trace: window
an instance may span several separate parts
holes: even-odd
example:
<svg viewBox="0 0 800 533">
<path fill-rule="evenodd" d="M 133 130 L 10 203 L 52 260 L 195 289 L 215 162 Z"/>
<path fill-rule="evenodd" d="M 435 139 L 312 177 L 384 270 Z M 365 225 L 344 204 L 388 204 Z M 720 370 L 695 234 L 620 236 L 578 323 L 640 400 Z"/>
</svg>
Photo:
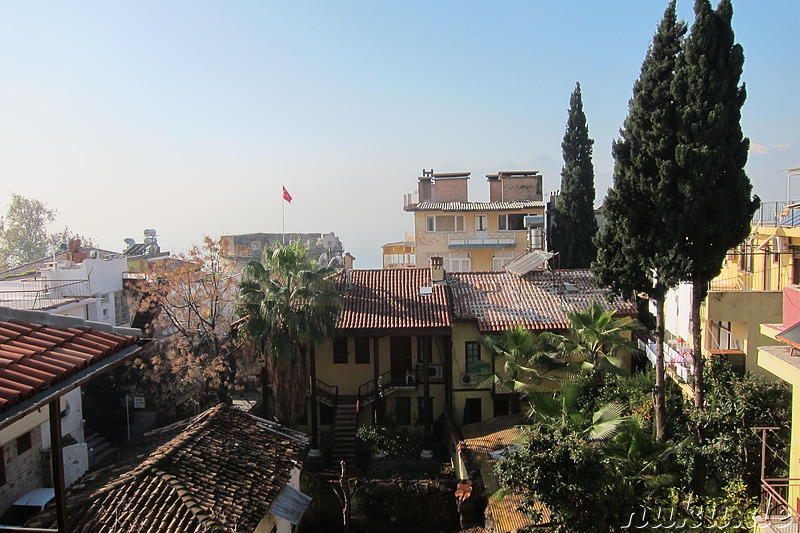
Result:
<svg viewBox="0 0 800 533">
<path fill-rule="evenodd" d="M 355 337 L 355 364 L 366 364 L 370 363 L 370 339 L 367 337 Z"/>
<path fill-rule="evenodd" d="M 506 264 L 510 262 L 515 256 L 515 252 L 495 252 L 493 256 L 493 270 L 498 271 L 503 270 Z"/>
<path fill-rule="evenodd" d="M 130 320 L 127 302 L 124 292 L 120 291 L 114 292 L 115 316 L 115 325 L 119 326 L 129 324 Z"/>
<path fill-rule="evenodd" d="M 348 346 L 347 337 L 335 337 L 333 340 L 333 363 L 338 364 L 344 364 L 348 363 Z"/>
<path fill-rule="evenodd" d="M 731 323 L 728 321 L 711 322 L 712 337 L 717 345 L 711 349 L 730 349 L 732 345 L 731 338 Z"/>
<path fill-rule="evenodd" d="M 405 397 L 395 397 L 395 416 L 397 425 L 411 425 L 411 398 Z"/>
<path fill-rule="evenodd" d="M 429 363 L 433 360 L 431 359 L 432 353 L 431 351 L 432 341 L 431 337 L 418 337 L 417 356 L 417 360 L 418 364 L 423 364 L 425 355 L 427 354 Z"/>
<path fill-rule="evenodd" d="M 428 232 L 464 232 L 464 217 L 461 215 L 428 215 L 426 221 L 426 227 Z"/>
<path fill-rule="evenodd" d="M 458 252 L 456 253 L 447 254 L 442 256 L 444 263 L 444 268 L 446 272 L 470 272 L 470 258 L 469 253 L 463 252 Z"/>
<path fill-rule="evenodd" d="M 488 231 L 488 215 L 475 215 L 475 231 Z"/>
<path fill-rule="evenodd" d="M 525 230 L 524 219 L 529 214 L 500 214 L 498 217 L 498 229 L 505 231 L 512 231 Z"/>
<path fill-rule="evenodd" d="M 480 360 L 480 343 L 473 341 L 467 341 L 465 344 L 465 372 L 474 372 L 474 362 Z"/>
<path fill-rule="evenodd" d="M 16 439 L 17 455 L 20 455 L 31 449 L 32 447 L 31 433 L 27 432 Z"/>
</svg>

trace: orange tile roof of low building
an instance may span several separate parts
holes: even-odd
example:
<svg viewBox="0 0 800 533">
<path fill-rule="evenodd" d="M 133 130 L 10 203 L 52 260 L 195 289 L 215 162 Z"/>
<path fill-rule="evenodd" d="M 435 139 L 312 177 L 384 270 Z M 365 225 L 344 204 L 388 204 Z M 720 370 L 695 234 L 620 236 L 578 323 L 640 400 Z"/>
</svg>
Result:
<svg viewBox="0 0 800 533">
<path fill-rule="evenodd" d="M 210 531 L 247 533 L 255 530 L 282 488 L 288 484 L 294 467 L 301 468 L 311 438 L 304 434 L 254 416 L 231 406 L 221 404 L 188 421 L 153 432 L 148 439 L 157 442 L 161 433 L 170 439 L 150 453 L 145 460 L 120 473 L 116 461 L 101 470 L 102 474 L 89 473 L 70 489 L 68 500 L 71 532 L 109 533 L 120 531 L 167 531 L 171 533 Z M 51 513 L 35 520 L 30 526 L 51 528 L 54 517 Z"/>
<path fill-rule="evenodd" d="M 337 330 L 369 330 L 376 331 L 449 328 L 451 324 L 448 298 L 445 285 L 431 285 L 430 269 L 413 269 L 363 270 L 352 270 L 349 284 L 344 274 L 337 277 L 337 287 L 342 297 L 342 308 L 337 325 Z M 421 294 L 420 288 L 431 288 L 430 294 Z"/>
<path fill-rule="evenodd" d="M 447 273 L 447 281 L 452 294 L 454 320 L 477 321 L 479 330 L 483 333 L 499 333 L 520 325 L 529 330 L 548 330 L 565 329 L 569 327 L 568 312 L 584 308 L 592 301 L 599 301 L 606 309 L 614 309 L 619 315 L 634 316 L 637 311 L 635 303 L 627 302 L 619 298 L 609 300 L 607 291 L 592 286 L 591 274 L 588 270 L 536 271 L 522 277 L 505 271 L 481 272 Z"/>
<path fill-rule="evenodd" d="M 135 335 L 112 333 L 88 326 L 68 327 L 44 325 L 52 317 L 53 323 L 85 323 L 81 320 L 70 317 L 58 317 L 44 313 L 8 311 L 9 315 L 41 317 L 42 324 L 13 319 L 7 320 L 0 319 L 0 413 L 46 389 L 65 380 L 77 372 L 134 344 L 137 339 Z M 114 330 L 104 325 L 105 329 Z"/>
</svg>

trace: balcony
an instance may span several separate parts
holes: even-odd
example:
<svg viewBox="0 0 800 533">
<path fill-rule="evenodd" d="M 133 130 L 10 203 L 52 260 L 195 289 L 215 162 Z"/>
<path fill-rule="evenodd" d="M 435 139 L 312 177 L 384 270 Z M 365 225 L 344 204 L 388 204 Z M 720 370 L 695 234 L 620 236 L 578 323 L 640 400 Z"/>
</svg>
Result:
<svg viewBox="0 0 800 533">
<path fill-rule="evenodd" d="M 671 340 L 665 342 L 663 347 L 665 370 L 679 385 L 688 383 L 692 372 L 693 352 L 685 341 Z M 655 365 L 655 351 L 656 345 L 655 340 L 648 336 L 644 335 L 638 335 L 638 342 L 639 348 L 644 351 L 652 364 Z"/>
<path fill-rule="evenodd" d="M 752 218 L 751 225 L 756 226 L 800 227 L 800 203 L 796 202 L 777 201 L 775 202 L 763 202 Z"/>
<path fill-rule="evenodd" d="M 79 301 L 86 298 L 92 297 L 88 280 L 59 280 L 37 279 L 27 279 L 18 281 L 9 281 L 0 285 L 0 305 L 21 310 L 43 310 L 52 309 L 68 303 Z"/>
<path fill-rule="evenodd" d="M 511 233 L 496 233 L 478 232 L 473 234 L 459 233 L 453 233 L 448 235 L 448 248 L 455 249 L 488 248 L 515 248 L 517 245 L 515 234 Z"/>
<path fill-rule="evenodd" d="M 794 506 L 789 503 L 790 498 L 795 497 L 800 489 L 800 479 L 762 479 L 762 488 L 759 511 L 754 518 L 754 531 L 765 532 L 800 533 L 800 516 Z"/>
</svg>

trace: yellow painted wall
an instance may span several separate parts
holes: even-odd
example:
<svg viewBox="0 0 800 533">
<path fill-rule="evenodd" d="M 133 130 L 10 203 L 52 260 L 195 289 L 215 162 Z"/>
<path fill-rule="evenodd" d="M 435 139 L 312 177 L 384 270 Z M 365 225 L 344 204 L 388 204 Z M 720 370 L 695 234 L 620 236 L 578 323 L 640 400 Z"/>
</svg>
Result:
<svg viewBox="0 0 800 533">
<path fill-rule="evenodd" d="M 761 323 L 778 323 L 782 321 L 783 296 L 781 291 L 710 291 L 701 312 L 703 321 L 704 351 L 708 356 L 708 350 L 716 347 L 711 336 L 710 322 L 731 321 L 731 339 L 740 341 L 741 349 L 746 353 L 745 370 L 774 378 L 771 374 L 758 365 L 758 346 L 779 345 L 779 341 L 761 334 L 760 327 Z"/>
<path fill-rule="evenodd" d="M 527 231 L 522 230 L 510 231 L 499 231 L 498 226 L 498 215 L 505 214 L 543 214 L 544 208 L 532 208 L 517 210 L 477 212 L 433 211 L 414 211 L 415 221 L 416 255 L 418 267 L 427 267 L 429 255 L 466 252 L 470 255 L 472 271 L 481 271 L 492 270 L 493 254 L 498 251 L 514 251 L 518 253 L 527 247 Z M 427 232 L 427 216 L 454 215 L 464 217 L 464 232 L 453 232 L 452 235 L 465 236 L 475 235 L 475 215 L 487 215 L 487 233 L 490 237 L 515 238 L 516 244 L 514 248 L 448 248 L 450 232 Z"/>
<path fill-rule="evenodd" d="M 482 337 L 475 322 L 454 322 L 452 331 L 453 347 L 452 381 L 453 385 L 453 412 L 456 423 L 460 425 L 462 422 L 467 398 L 481 398 L 481 420 L 486 420 L 493 417 L 493 401 L 490 389 L 480 382 L 484 380 L 479 378 L 477 385 L 461 385 L 461 374 L 467 371 L 465 367 L 465 343 L 469 341 L 480 341 Z M 485 349 L 481 346 L 481 361 L 490 362 L 490 356 Z"/>
</svg>

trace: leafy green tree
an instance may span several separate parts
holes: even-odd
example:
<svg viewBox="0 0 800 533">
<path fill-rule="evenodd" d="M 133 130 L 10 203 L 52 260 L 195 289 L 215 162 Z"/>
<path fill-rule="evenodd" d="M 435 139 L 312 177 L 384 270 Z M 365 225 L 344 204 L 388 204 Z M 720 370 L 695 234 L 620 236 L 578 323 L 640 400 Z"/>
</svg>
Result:
<svg viewBox="0 0 800 533">
<path fill-rule="evenodd" d="M 47 228 L 48 224 L 55 220 L 56 211 L 48 208 L 46 204 L 38 200 L 26 198 L 11 192 L 11 200 L 5 217 L 0 220 L 0 268 L 4 270 L 47 257 L 50 250 Z"/>
<path fill-rule="evenodd" d="M 598 229 L 593 206 L 595 197 L 594 172 L 592 160 L 593 140 L 589 138 L 588 126 L 583 107 L 580 84 L 578 82 L 570 98 L 570 105 L 566 130 L 562 145 L 564 164 L 561 175 L 561 194 L 556 207 L 552 249 L 560 255 L 560 267 L 565 268 L 587 268 L 597 253 L 592 240 Z"/>
<path fill-rule="evenodd" d="M 730 0 L 721 0 L 715 11 L 708 0 L 695 0 L 695 20 L 678 58 L 672 88 L 678 114 L 678 142 L 676 148 L 676 161 L 680 175 L 680 210 L 674 214 L 674 222 L 681 227 L 683 256 L 691 263 L 685 281 L 692 282 L 692 336 L 694 351 L 694 402 L 697 409 L 704 409 L 703 357 L 700 333 L 700 307 L 707 295 L 709 282 L 719 273 L 727 250 L 739 244 L 749 234 L 751 217 L 760 204 L 759 198 L 751 196 L 752 186 L 744 170 L 750 141 L 743 136 L 740 123 L 741 111 L 746 95 L 744 86 L 739 84 L 744 58 L 743 48 L 734 41 L 732 22 L 733 11 Z M 699 424 L 695 429 L 698 448 L 704 445 L 703 426 Z M 704 477 L 701 459 L 698 455 L 697 474 L 698 487 Z"/>
<path fill-rule="evenodd" d="M 511 393 L 510 412 L 520 413 L 520 402 L 533 387 L 554 379 L 546 373 L 561 365 L 553 357 L 552 349 L 536 335 L 520 326 L 516 326 L 499 337 L 484 337 L 482 344 L 493 358 L 495 372 L 490 375 L 487 385 L 494 385 Z M 471 368 L 467 371 L 491 371 L 490 365 L 478 359 L 475 369 Z"/>
<path fill-rule="evenodd" d="M 580 369 L 596 374 L 607 372 L 620 373 L 623 363 L 621 356 L 624 352 L 633 352 L 638 350 L 636 343 L 629 339 L 629 333 L 643 328 L 639 322 L 629 317 L 614 318 L 614 311 L 605 311 L 600 303 L 590 302 L 585 311 L 576 310 L 567 314 L 570 324 L 570 328 L 566 335 L 549 332 L 542 333 L 542 338 L 557 350 L 564 359 Z"/>
<path fill-rule="evenodd" d="M 265 250 L 260 261 L 251 261 L 244 268 L 238 294 L 237 314 L 245 319 L 239 330 L 240 336 L 257 349 L 272 378 L 274 400 L 277 418 L 292 425 L 304 412 L 308 390 L 309 376 L 314 362 L 309 360 L 315 346 L 323 344 L 332 332 L 339 314 L 341 304 L 339 295 L 329 277 L 335 270 L 318 266 L 307 257 L 307 250 L 300 244 L 283 245 L 277 244 L 271 249 Z M 317 408 L 313 405 L 312 416 Z"/>
<path fill-rule="evenodd" d="M 664 334 L 664 301 L 667 291 L 678 284 L 688 269 L 688 261 L 681 255 L 679 226 L 671 222 L 679 208 L 680 196 L 678 192 L 680 175 L 674 160 L 677 141 L 677 124 L 675 104 L 671 91 L 676 61 L 686 29 L 685 23 L 677 21 L 675 0 L 669 3 L 642 65 L 640 75 L 634 86 L 628 114 L 618 140 L 613 143 L 614 169 L 614 186 L 609 190 L 603 205 L 605 224 L 595 241 L 598 249 L 597 260 L 591 265 L 597 283 L 629 299 L 643 293 L 656 302 L 656 345 L 655 422 L 657 439 L 665 438 L 667 420 L 664 399 L 665 378 L 663 348 Z"/>
</svg>

